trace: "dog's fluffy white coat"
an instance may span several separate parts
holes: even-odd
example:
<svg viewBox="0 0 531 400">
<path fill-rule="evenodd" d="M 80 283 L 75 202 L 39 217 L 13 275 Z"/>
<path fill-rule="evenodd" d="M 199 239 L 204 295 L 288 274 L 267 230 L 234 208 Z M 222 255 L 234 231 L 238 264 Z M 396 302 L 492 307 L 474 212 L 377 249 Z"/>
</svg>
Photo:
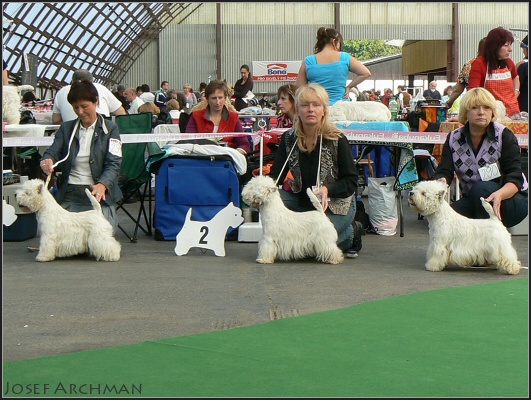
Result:
<svg viewBox="0 0 531 400">
<path fill-rule="evenodd" d="M 10 85 L 3 85 L 2 96 L 2 116 L 3 120 L 8 124 L 19 124 L 20 120 L 21 96 L 21 91 L 26 90 L 34 90 L 33 86 L 29 85 L 16 86 Z"/>
<path fill-rule="evenodd" d="M 22 187 L 15 192 L 17 202 L 21 207 L 25 207 L 36 214 L 40 236 L 39 250 L 36 260 L 42 262 L 51 261 L 58 257 L 67 257 L 87 252 L 97 260 L 110 261 L 116 261 L 120 260 L 121 245 L 113 236 L 112 226 L 102 213 L 100 205 L 93 195 L 86 188 L 86 192 L 95 210 L 80 212 L 69 212 L 59 205 L 47 189 L 44 181 L 39 179 L 33 179 L 25 182 Z"/>
<path fill-rule="evenodd" d="M 329 117 L 332 122 L 341 121 L 390 121 L 391 117 L 391 114 L 388 108 L 382 103 L 375 101 L 357 101 L 353 102 L 349 101 L 341 101 L 337 102 L 329 108 Z"/>
<path fill-rule="evenodd" d="M 483 207 L 490 214 L 490 219 L 471 219 L 457 213 L 445 200 L 447 185 L 437 181 L 421 181 L 410 192 L 408 200 L 410 207 L 422 215 L 426 216 L 429 224 L 429 245 L 427 251 L 426 269 L 430 271 L 441 271 L 447 266 L 469 267 L 474 266 L 496 266 L 499 271 L 509 274 L 518 274 L 522 265 L 518 260 L 516 251 L 512 244 L 511 235 L 495 214 L 491 205 L 482 198 Z"/>
<path fill-rule="evenodd" d="M 276 260 L 292 260 L 313 257 L 322 262 L 333 264 L 342 263 L 344 258 L 343 253 L 336 244 L 338 236 L 333 224 L 325 214 L 319 201 L 309 188 L 306 192 L 317 210 L 304 212 L 294 212 L 285 207 L 273 179 L 267 176 L 258 176 L 252 178 L 245 186 L 242 191 L 242 198 L 248 205 L 259 209 L 263 230 L 263 234 L 258 243 L 258 256 L 256 260 L 259 263 L 272 263 Z"/>
</svg>

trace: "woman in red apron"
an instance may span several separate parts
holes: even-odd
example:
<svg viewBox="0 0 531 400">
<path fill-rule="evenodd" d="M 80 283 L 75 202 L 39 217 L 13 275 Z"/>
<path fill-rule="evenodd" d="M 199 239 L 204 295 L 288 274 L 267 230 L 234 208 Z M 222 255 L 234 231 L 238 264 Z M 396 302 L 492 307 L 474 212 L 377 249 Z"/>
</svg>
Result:
<svg viewBox="0 0 531 400">
<path fill-rule="evenodd" d="M 482 55 L 475 59 L 472 65 L 469 77 L 468 89 L 484 86 L 498 100 L 502 101 L 506 108 L 506 115 L 514 119 L 518 119 L 520 110 L 517 99 L 517 95 L 519 91 L 519 79 L 514 62 L 509 58 L 512 51 L 512 45 L 514 38 L 511 32 L 501 27 L 490 30 L 486 38 L 483 50 Z"/>
</svg>

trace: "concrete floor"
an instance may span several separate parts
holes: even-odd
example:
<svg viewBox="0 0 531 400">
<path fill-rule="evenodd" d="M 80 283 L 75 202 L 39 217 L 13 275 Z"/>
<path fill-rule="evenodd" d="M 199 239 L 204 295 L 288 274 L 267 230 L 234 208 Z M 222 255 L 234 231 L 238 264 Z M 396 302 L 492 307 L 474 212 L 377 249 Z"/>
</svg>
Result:
<svg viewBox="0 0 531 400">
<path fill-rule="evenodd" d="M 175 241 L 160 242 L 140 232 L 136 243 L 131 243 L 120 230 L 115 236 L 122 244 L 122 259 L 118 262 L 108 263 L 95 261 L 81 256 L 44 263 L 35 262 L 35 253 L 26 248 L 38 246 L 38 237 L 21 242 L 3 242 L 3 361 L 11 361 L 126 344 L 238 327 L 327 310 L 335 309 L 394 296 L 447 287 L 472 285 L 528 277 L 528 270 L 524 269 L 516 276 L 509 276 L 492 269 L 451 269 L 438 273 L 425 271 L 424 266 L 428 237 L 428 224 L 426 220 L 418 220 L 417 215 L 405 205 L 404 214 L 405 237 L 369 234 L 363 237 L 363 248 L 358 258 L 345 260 L 344 264 L 333 266 L 309 260 L 263 265 L 256 263 L 257 243 L 226 242 L 226 257 L 218 257 L 210 250 L 193 249 L 185 256 L 175 256 Z M 528 267 L 528 236 L 513 236 L 513 241 L 523 265 Z M 125 215 L 121 213 L 121 222 L 130 227 Z"/>
</svg>

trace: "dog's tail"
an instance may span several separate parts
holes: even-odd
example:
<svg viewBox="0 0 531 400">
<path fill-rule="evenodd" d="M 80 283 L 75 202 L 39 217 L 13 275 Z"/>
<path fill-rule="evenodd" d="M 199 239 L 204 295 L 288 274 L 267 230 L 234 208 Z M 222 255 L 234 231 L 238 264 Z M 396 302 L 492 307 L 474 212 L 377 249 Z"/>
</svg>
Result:
<svg viewBox="0 0 531 400">
<path fill-rule="evenodd" d="M 31 85 L 19 85 L 21 86 L 17 86 L 17 91 L 20 92 L 26 90 L 34 90 L 34 87 Z"/>
<path fill-rule="evenodd" d="M 481 202 L 483 207 L 488 214 L 489 214 L 490 218 L 495 218 L 493 219 L 499 220 L 498 216 L 496 215 L 492 206 L 482 197 L 480 197 Z"/>
<path fill-rule="evenodd" d="M 307 188 L 307 194 L 312 204 L 317 211 L 324 212 L 320 201 L 319 200 L 315 195 L 311 189 L 312 188 Z"/>
<path fill-rule="evenodd" d="M 88 189 L 86 187 L 85 192 L 90 201 L 92 205 L 95 210 L 101 213 L 102 211 L 101 206 L 100 204 Z"/>
</svg>

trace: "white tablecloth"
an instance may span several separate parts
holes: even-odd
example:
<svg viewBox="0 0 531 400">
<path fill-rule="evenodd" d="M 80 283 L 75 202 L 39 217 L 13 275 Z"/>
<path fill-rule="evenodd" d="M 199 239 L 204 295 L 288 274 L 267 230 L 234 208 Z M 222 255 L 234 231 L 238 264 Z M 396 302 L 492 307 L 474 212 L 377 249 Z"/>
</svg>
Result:
<svg viewBox="0 0 531 400">
<path fill-rule="evenodd" d="M 43 137 L 45 133 L 47 126 L 38 124 L 28 124 L 16 125 L 13 124 L 5 126 L 5 131 L 3 134 L 4 137 Z"/>
</svg>

